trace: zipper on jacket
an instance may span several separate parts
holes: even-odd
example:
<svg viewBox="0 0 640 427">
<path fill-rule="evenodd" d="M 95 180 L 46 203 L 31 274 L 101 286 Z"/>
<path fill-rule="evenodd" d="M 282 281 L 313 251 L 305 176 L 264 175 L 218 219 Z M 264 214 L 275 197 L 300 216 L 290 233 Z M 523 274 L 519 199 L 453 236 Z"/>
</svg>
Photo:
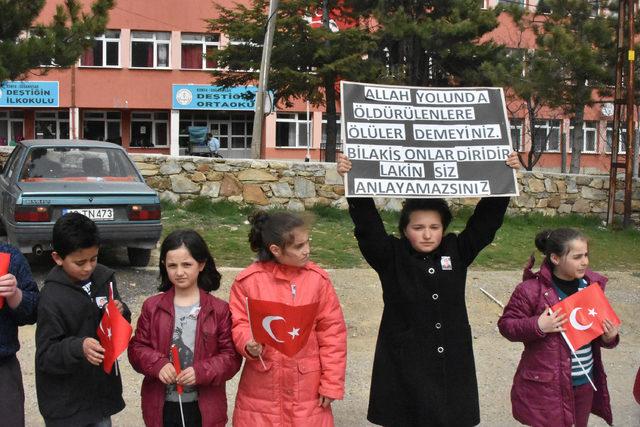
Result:
<svg viewBox="0 0 640 427">
<path fill-rule="evenodd" d="M 293 300 L 295 300 L 296 295 L 297 291 L 297 287 L 295 283 L 293 281 L 290 286 L 291 286 L 292 301 Z"/>
</svg>

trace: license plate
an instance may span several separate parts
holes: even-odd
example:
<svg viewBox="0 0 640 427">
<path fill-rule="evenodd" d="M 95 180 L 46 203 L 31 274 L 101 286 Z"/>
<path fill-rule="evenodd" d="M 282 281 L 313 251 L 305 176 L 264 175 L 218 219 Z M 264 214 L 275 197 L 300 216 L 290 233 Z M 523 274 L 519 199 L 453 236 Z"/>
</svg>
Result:
<svg viewBox="0 0 640 427">
<path fill-rule="evenodd" d="M 62 212 L 63 215 L 67 213 L 74 212 L 80 213 L 93 220 L 98 221 L 107 221 L 114 220 L 114 212 L 113 208 L 88 208 L 84 209 L 80 208 L 78 209 L 74 208 L 72 209 L 63 209 Z"/>
</svg>

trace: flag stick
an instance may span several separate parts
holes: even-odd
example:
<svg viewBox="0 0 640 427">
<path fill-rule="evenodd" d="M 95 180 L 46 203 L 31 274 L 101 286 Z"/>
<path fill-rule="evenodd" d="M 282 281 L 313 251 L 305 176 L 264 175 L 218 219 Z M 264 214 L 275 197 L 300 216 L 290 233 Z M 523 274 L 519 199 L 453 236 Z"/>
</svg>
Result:
<svg viewBox="0 0 640 427">
<path fill-rule="evenodd" d="M 575 351 L 573 347 L 569 341 L 565 333 L 565 332 L 562 331 L 561 333 L 565 341 L 569 347 L 573 355 L 577 361 L 588 380 L 595 392 L 597 389 L 595 385 L 588 374 L 585 368 L 582 364 Z"/>
<path fill-rule="evenodd" d="M 119 376 L 119 358 L 116 358 L 115 363 L 115 375 L 118 376 Z"/>
<path fill-rule="evenodd" d="M 252 336 L 252 340 L 256 341 L 255 340 L 251 324 L 251 320 L 250 315 L 248 301 L 248 297 L 245 297 L 245 303 L 247 315 L 248 320 Z M 261 354 L 259 354 L 258 357 L 261 362 L 264 369 L 267 370 L 266 366 Z"/>
<path fill-rule="evenodd" d="M 181 373 L 181 367 L 179 359 L 179 353 L 177 348 L 175 344 L 172 344 L 171 347 L 172 357 L 172 361 L 177 374 Z M 186 427 L 184 416 L 183 407 L 181 396 L 183 392 L 183 388 L 182 385 L 176 384 L 176 390 L 178 394 L 180 412 L 181 416 L 182 426 Z"/>
</svg>

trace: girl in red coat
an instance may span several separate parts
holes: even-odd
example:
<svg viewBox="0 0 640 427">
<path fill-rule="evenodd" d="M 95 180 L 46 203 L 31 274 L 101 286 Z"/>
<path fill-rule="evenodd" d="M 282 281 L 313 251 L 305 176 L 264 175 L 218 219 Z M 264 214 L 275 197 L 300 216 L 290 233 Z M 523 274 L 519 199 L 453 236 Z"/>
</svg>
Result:
<svg viewBox="0 0 640 427">
<path fill-rule="evenodd" d="M 258 260 L 239 274 L 232 286 L 230 301 L 233 323 L 233 340 L 238 351 L 246 358 L 236 397 L 233 424 L 238 427 L 289 426 L 322 427 L 333 426 L 332 401 L 343 397 L 346 361 L 346 326 L 338 299 L 327 273 L 309 260 L 309 232 L 303 220 L 297 216 L 287 212 L 275 213 L 258 212 L 249 218 L 252 226 L 249 236 L 251 247 L 258 255 Z"/>
<path fill-rule="evenodd" d="M 518 285 L 498 322 L 500 333 L 511 341 L 522 341 L 525 348 L 515 375 L 511 395 L 513 415 L 519 422 L 536 427 L 586 427 L 590 412 L 599 416 L 612 425 L 612 415 L 605 373 L 601 358 L 601 347 L 614 348 L 619 342 L 619 328 L 608 319 L 603 320 L 604 334 L 576 351 L 574 356 L 561 335 L 568 316 L 559 310 L 553 312 L 548 308 L 592 283 L 596 282 L 604 289 L 607 279 L 589 269 L 588 239 L 577 230 L 564 228 L 540 232 L 535 239 L 536 247 L 546 255 L 539 272 L 533 274 L 528 266 L 524 274 L 525 281 Z M 597 388 L 595 392 L 590 382 L 594 383 Z M 580 368 L 579 360 L 585 369 Z"/>
<path fill-rule="evenodd" d="M 183 426 L 180 405 L 181 399 L 185 425 L 190 426 L 223 427 L 227 420 L 227 409 L 225 382 L 232 378 L 240 368 L 241 358 L 235 351 L 231 337 L 231 317 L 228 304 L 208 293 L 219 288 L 221 278 L 206 244 L 200 235 L 192 230 L 177 230 L 168 235 L 162 243 L 160 253 L 160 294 L 150 297 L 144 302 L 135 335 L 131 341 L 128 350 L 129 359 L 134 369 L 145 375 L 141 391 L 143 418 L 146 425 L 152 427 Z M 181 370 L 178 374 L 170 358 L 170 349 L 174 344 L 178 348 Z M 182 386 L 183 391 L 179 398 L 176 385 Z"/>
</svg>

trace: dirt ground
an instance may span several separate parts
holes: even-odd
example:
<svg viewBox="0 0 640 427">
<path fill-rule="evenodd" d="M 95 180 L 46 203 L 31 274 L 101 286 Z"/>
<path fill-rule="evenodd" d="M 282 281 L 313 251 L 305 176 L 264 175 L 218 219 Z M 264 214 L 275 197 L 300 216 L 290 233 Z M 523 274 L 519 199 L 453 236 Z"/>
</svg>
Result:
<svg viewBox="0 0 640 427">
<path fill-rule="evenodd" d="M 521 273 L 513 271 L 492 272 L 471 270 L 468 277 L 467 302 L 473 333 L 480 397 L 482 426 L 510 426 L 519 425 L 511 416 L 509 390 L 522 347 L 520 343 L 510 343 L 498 334 L 496 322 L 503 309 L 479 290 L 480 286 L 505 304 L 514 286 L 518 283 Z M 382 310 L 381 292 L 377 275 L 370 269 L 330 270 L 331 276 L 341 301 L 348 327 L 348 365 L 345 400 L 333 403 L 336 425 L 348 427 L 367 426 L 366 415 L 372 362 L 376 336 Z M 640 298 L 640 272 L 607 272 L 611 280 L 607 290 L 607 294 L 623 323 L 621 344 L 614 350 L 604 350 L 604 361 L 608 376 L 615 426 L 640 426 L 640 407 L 632 398 L 633 379 L 640 363 L 640 317 L 638 313 Z M 34 326 L 20 328 L 22 347 L 19 356 L 22 365 L 26 396 L 27 426 L 44 425 L 37 408 L 34 381 Z M 115 426 L 142 426 L 139 393 L 142 377 L 131 369 L 125 355 L 120 363 L 124 382 L 124 397 L 127 404 L 126 409 L 112 418 Z M 153 292 L 157 272 L 152 269 L 118 273 L 120 290 L 135 316 L 139 313 L 143 300 Z M 224 283 L 216 295 L 227 300 L 230 285 L 238 269 L 222 269 Z M 227 392 L 231 416 L 238 375 L 228 385 Z M 589 426 L 603 426 L 607 424 L 592 415 Z"/>
</svg>

